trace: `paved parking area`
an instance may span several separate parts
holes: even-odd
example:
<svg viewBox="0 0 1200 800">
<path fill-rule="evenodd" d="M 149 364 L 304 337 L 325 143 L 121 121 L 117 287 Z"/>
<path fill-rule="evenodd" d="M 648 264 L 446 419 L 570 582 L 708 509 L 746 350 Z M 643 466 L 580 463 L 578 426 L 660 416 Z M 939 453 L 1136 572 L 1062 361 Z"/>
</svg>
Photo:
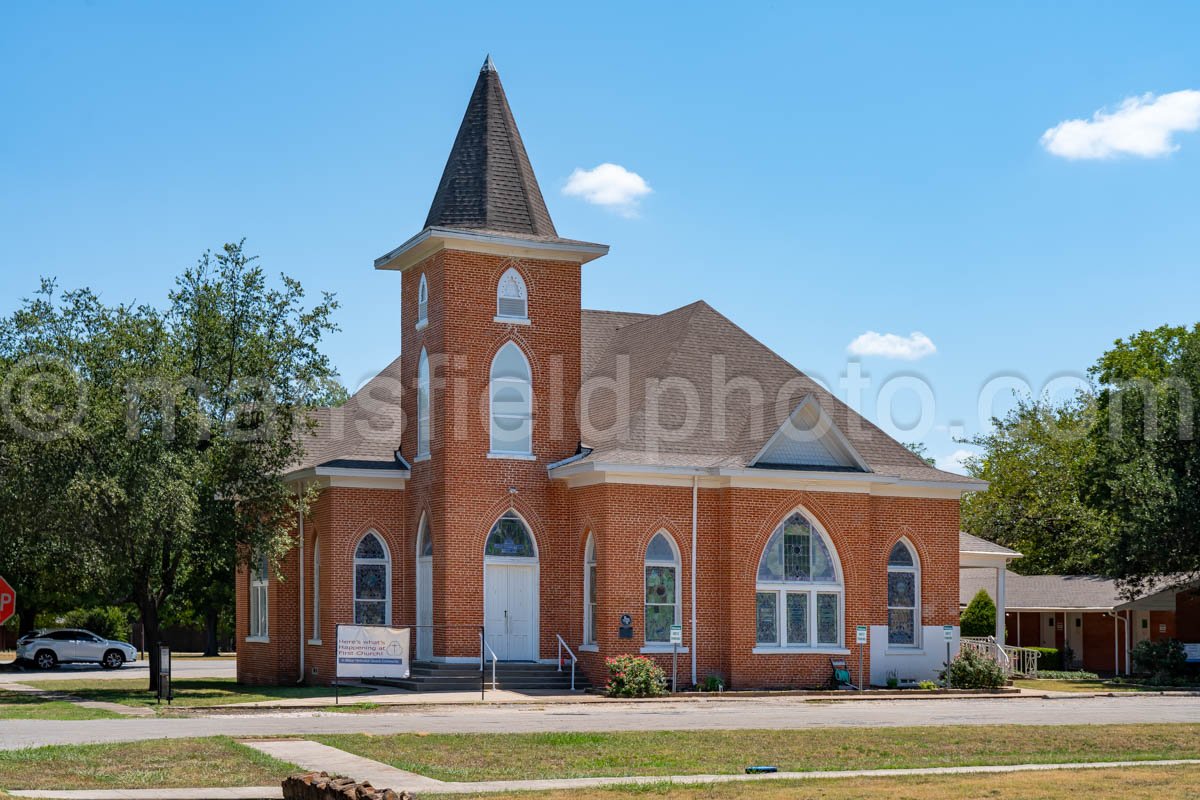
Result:
<svg viewBox="0 0 1200 800">
<path fill-rule="evenodd" d="M 94 664 L 64 664 L 52 670 L 22 669 L 0 672 L 0 679 L 14 682 L 25 683 L 60 680 L 79 680 L 148 679 L 149 669 L 148 658 L 127 665 L 117 670 L 105 670 Z M 177 658 L 172 665 L 174 678 L 236 678 L 236 657 L 215 659 L 199 659 Z"/>
<path fill-rule="evenodd" d="M 1200 696 L 1137 695 L 1111 697 L 978 699 L 947 699 L 807 702 L 801 698 L 758 698 L 641 703 L 615 702 L 573 704 L 400 706 L 386 713 L 348 714 L 306 711 L 170 718 L 74 721 L 8 720 L 0 729 L 0 750 L 49 744 L 66 744 L 227 735 L 244 738 L 329 733 L 479 732 L 486 733 L 565 731 L 751 729 L 786 729 L 811 727 L 960 725 L 965 724 L 1033 724 L 1200 723 Z"/>
</svg>

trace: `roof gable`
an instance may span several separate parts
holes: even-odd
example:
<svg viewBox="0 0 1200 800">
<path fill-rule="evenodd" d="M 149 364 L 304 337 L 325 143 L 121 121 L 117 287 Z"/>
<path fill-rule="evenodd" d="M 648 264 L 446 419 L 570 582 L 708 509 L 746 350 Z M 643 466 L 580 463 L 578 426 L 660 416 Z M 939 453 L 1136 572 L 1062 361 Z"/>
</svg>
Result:
<svg viewBox="0 0 1200 800">
<path fill-rule="evenodd" d="M 804 398 L 757 455 L 750 462 L 752 466 L 842 469 L 858 471 L 869 471 L 864 462 L 812 395 Z"/>
</svg>

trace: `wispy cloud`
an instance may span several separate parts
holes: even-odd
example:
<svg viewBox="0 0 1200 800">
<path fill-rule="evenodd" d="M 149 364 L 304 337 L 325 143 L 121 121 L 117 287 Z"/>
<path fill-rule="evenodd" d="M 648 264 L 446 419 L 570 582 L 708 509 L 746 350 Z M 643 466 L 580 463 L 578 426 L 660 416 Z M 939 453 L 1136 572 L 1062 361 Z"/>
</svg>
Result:
<svg viewBox="0 0 1200 800">
<path fill-rule="evenodd" d="M 930 338 L 921 332 L 913 332 L 906 336 L 890 333 L 883 334 L 873 331 L 868 331 L 855 338 L 846 348 L 852 355 L 867 356 L 878 356 L 903 360 L 917 360 L 936 353 L 936 347 Z"/>
<path fill-rule="evenodd" d="M 1200 126 L 1200 90 L 1185 90 L 1155 96 L 1151 93 L 1125 99 L 1115 111 L 1098 110 L 1088 119 L 1074 119 L 1061 122 L 1041 135 L 1041 145 L 1051 154 L 1069 159 L 1103 159 L 1124 155 L 1152 158 L 1168 155 L 1179 148 L 1173 138 L 1176 133 L 1196 131 Z"/>
<path fill-rule="evenodd" d="M 590 203 L 607 208 L 627 217 L 636 216 L 638 203 L 645 196 L 651 193 L 652 189 L 643 177 L 618 164 L 603 163 L 591 169 L 576 168 L 569 177 L 562 191 L 567 196 L 579 197 Z"/>
<path fill-rule="evenodd" d="M 966 474 L 965 461 L 979 454 L 966 449 L 958 449 L 949 454 L 936 459 L 936 465 L 939 469 L 960 474 Z"/>
</svg>

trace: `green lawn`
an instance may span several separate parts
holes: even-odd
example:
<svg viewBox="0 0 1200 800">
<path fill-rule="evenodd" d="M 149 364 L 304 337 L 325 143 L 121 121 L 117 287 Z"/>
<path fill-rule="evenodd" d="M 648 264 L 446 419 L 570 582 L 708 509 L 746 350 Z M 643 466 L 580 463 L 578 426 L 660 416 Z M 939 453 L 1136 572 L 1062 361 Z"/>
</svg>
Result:
<svg viewBox="0 0 1200 800">
<path fill-rule="evenodd" d="M 317 741 L 434 778 L 452 781 L 635 775 L 639 776 L 740 773 L 748 765 L 773 765 L 784 771 L 934 767 L 968 765 L 1200 758 L 1200 724 L 1157 725 L 1067 726 L 971 726 L 722 731 L 425 735 L 330 735 L 313 737 Z"/>
<path fill-rule="evenodd" d="M 128 743 L 47 747 L 0 751 L 0 790 L 261 786 L 275 785 L 297 768 L 222 737 L 199 739 L 170 739 Z"/>
<path fill-rule="evenodd" d="M 27 719 L 81 720 L 118 718 L 120 715 L 101 709 L 86 708 L 74 703 L 61 700 L 49 700 L 36 696 L 14 692 L 0 691 L 0 720 Z"/>
<path fill-rule="evenodd" d="M 231 678 L 213 678 L 209 679 L 179 679 L 174 682 L 174 706 L 194 707 L 298 698 L 332 697 L 334 693 L 332 688 L 315 686 L 254 686 L 238 684 Z M 106 701 L 132 706 L 156 706 L 155 695 L 146 689 L 146 679 L 62 680 L 48 681 L 41 685 L 35 679 L 22 679 L 20 683 L 66 692 L 84 699 Z M 343 688 L 341 694 L 347 696 L 369 691 L 361 688 Z"/>
<path fill-rule="evenodd" d="M 1014 800 L 1077 800 L 1081 796 L 1127 800 L 1157 800 L 1193 797 L 1200 775 L 1196 767 L 1158 767 L 1146 766 L 1129 769 L 1106 769 L 981 775 L 829 780 L 739 782 L 690 786 L 673 786 L 662 784 L 643 786 L 496 795 L 514 800 L 614 800 L 651 797 L 666 800 L 794 800 L 945 800 L 949 798 L 1010 798 Z M 422 800 L 476 797 L 480 795 L 445 795 L 423 794 Z"/>
</svg>

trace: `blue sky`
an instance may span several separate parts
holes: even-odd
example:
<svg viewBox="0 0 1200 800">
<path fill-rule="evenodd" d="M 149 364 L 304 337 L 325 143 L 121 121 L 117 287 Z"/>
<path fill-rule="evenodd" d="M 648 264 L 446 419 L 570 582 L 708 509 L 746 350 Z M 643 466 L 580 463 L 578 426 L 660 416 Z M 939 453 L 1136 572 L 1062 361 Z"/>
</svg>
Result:
<svg viewBox="0 0 1200 800">
<path fill-rule="evenodd" d="M 949 427 L 980 431 L 979 392 L 995 376 L 1017 376 L 1039 391 L 1052 378 L 1084 370 L 1114 339 L 1142 328 L 1200 320 L 1197 228 L 1200 212 L 1200 132 L 1188 129 L 1193 95 L 1176 93 L 1200 89 L 1200 5 L 1099 3 L 1003 4 L 1003 10 L 962 3 L 850 4 L 599 4 L 13 3 L 0 9 L 0 311 L 7 312 L 47 274 L 66 286 L 91 285 L 111 301 L 162 300 L 177 273 L 206 249 L 243 236 L 268 267 L 340 296 L 342 329 L 327 345 L 348 384 L 355 385 L 395 357 L 399 342 L 397 275 L 373 271 L 372 260 L 414 234 L 422 223 L 483 56 L 492 52 L 560 234 L 611 244 L 611 255 L 584 268 L 585 307 L 660 312 L 703 298 L 794 363 L 834 387 L 852 359 L 871 381 L 859 406 L 903 439 L 921 438 L 944 464 L 957 449 Z M 642 177 L 652 190 L 630 207 L 613 209 L 562 193 L 573 170 L 614 163 Z M 926 335 L 937 351 L 917 360 L 848 354 L 848 344 L 867 332 Z M 890 385 L 900 427 L 915 419 L 915 394 L 893 379 L 912 375 L 929 384 L 936 405 L 914 434 L 879 417 L 876 393 Z M 1068 120 L 1086 120 L 1047 144 L 1042 134 Z M 1150 93 L 1138 109 L 1120 103 Z"/>
</svg>

